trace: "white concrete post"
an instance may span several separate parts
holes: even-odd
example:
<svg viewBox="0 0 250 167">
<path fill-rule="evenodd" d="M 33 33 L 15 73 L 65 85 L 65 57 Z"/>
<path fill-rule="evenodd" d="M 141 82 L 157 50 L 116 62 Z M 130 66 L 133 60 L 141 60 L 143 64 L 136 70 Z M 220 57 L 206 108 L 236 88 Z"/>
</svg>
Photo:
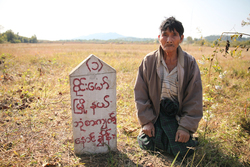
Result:
<svg viewBox="0 0 250 167">
<path fill-rule="evenodd" d="M 116 113 L 116 71 L 111 67 L 95 56 L 91 55 L 77 66 L 69 75 L 70 79 L 71 106 L 72 110 L 72 120 L 73 128 L 74 146 L 75 154 L 103 153 L 108 152 L 109 148 L 115 151 L 117 148 Z"/>
</svg>

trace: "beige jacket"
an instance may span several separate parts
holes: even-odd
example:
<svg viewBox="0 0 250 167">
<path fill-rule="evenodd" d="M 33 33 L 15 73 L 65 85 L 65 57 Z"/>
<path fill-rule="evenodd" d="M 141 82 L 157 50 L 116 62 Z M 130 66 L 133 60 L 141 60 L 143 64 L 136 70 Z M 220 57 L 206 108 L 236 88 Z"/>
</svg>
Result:
<svg viewBox="0 0 250 167">
<path fill-rule="evenodd" d="M 193 133 L 197 130 L 199 122 L 203 115 L 202 100 L 202 84 L 200 75 L 200 71 L 195 59 L 190 55 L 182 50 L 180 45 L 177 50 L 178 54 L 178 62 L 177 66 L 178 72 L 178 92 L 179 110 L 178 114 L 176 118 L 179 124 L 179 127 L 183 127 L 191 133 Z M 163 55 L 163 51 L 160 46 L 159 49 L 155 51 L 148 54 L 143 60 L 139 68 L 139 69 L 134 89 L 135 101 L 137 109 L 137 114 L 140 125 L 144 125 L 151 122 L 155 123 L 159 115 L 160 109 L 161 86 L 161 82 L 160 78 L 157 73 L 157 70 L 160 64 L 161 59 L 161 55 Z"/>
</svg>

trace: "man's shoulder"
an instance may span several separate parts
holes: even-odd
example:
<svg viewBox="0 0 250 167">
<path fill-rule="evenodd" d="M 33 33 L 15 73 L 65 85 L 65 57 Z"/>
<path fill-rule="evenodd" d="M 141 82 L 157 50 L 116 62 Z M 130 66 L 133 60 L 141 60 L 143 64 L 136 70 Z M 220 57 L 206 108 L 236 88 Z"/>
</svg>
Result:
<svg viewBox="0 0 250 167">
<path fill-rule="evenodd" d="M 187 52 L 185 51 L 183 51 L 184 58 L 187 63 L 192 63 L 190 62 L 196 63 L 196 59 L 193 57 L 195 56 L 193 56 Z"/>
<path fill-rule="evenodd" d="M 191 60 L 195 59 L 192 55 L 185 51 L 183 51 L 184 57 L 186 57 L 186 58 Z"/>
<path fill-rule="evenodd" d="M 158 50 L 154 50 L 156 51 L 153 51 L 149 53 L 144 57 L 144 61 L 155 59 L 156 59 L 158 54 Z"/>
</svg>

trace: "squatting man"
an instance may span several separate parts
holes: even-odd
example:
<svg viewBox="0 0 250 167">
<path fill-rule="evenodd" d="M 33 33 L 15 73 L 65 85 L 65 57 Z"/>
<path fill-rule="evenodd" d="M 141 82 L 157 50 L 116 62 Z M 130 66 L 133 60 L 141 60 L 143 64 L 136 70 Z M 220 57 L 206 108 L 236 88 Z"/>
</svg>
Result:
<svg viewBox="0 0 250 167">
<path fill-rule="evenodd" d="M 183 158 L 188 150 L 188 147 L 193 147 L 197 146 L 198 142 L 192 139 L 192 134 L 196 132 L 199 122 L 203 116 L 202 99 L 202 85 L 199 67 L 198 66 L 194 57 L 181 49 L 180 44 L 184 38 L 184 29 L 182 23 L 173 17 L 165 19 L 160 26 L 160 33 L 158 38 L 160 45 L 158 49 L 146 55 L 140 64 L 134 89 L 135 100 L 137 111 L 138 120 L 142 128 L 140 133 L 137 138 L 140 147 L 145 150 L 158 151 L 163 151 L 176 156 L 180 151 L 178 159 Z M 193 151 L 189 150 L 188 155 L 192 155 Z"/>
</svg>

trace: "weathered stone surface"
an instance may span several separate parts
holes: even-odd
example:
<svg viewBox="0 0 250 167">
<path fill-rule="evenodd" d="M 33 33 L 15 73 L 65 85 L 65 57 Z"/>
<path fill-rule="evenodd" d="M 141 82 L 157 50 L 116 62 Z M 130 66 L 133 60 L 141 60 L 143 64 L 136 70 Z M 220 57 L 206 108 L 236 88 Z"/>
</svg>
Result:
<svg viewBox="0 0 250 167">
<path fill-rule="evenodd" d="M 70 74 L 70 90 L 71 96 L 72 118 L 75 154 L 98 153 L 104 153 L 109 151 L 108 146 L 112 150 L 117 150 L 116 119 L 116 71 L 111 67 L 95 56 L 91 55 L 77 66 Z"/>
</svg>

